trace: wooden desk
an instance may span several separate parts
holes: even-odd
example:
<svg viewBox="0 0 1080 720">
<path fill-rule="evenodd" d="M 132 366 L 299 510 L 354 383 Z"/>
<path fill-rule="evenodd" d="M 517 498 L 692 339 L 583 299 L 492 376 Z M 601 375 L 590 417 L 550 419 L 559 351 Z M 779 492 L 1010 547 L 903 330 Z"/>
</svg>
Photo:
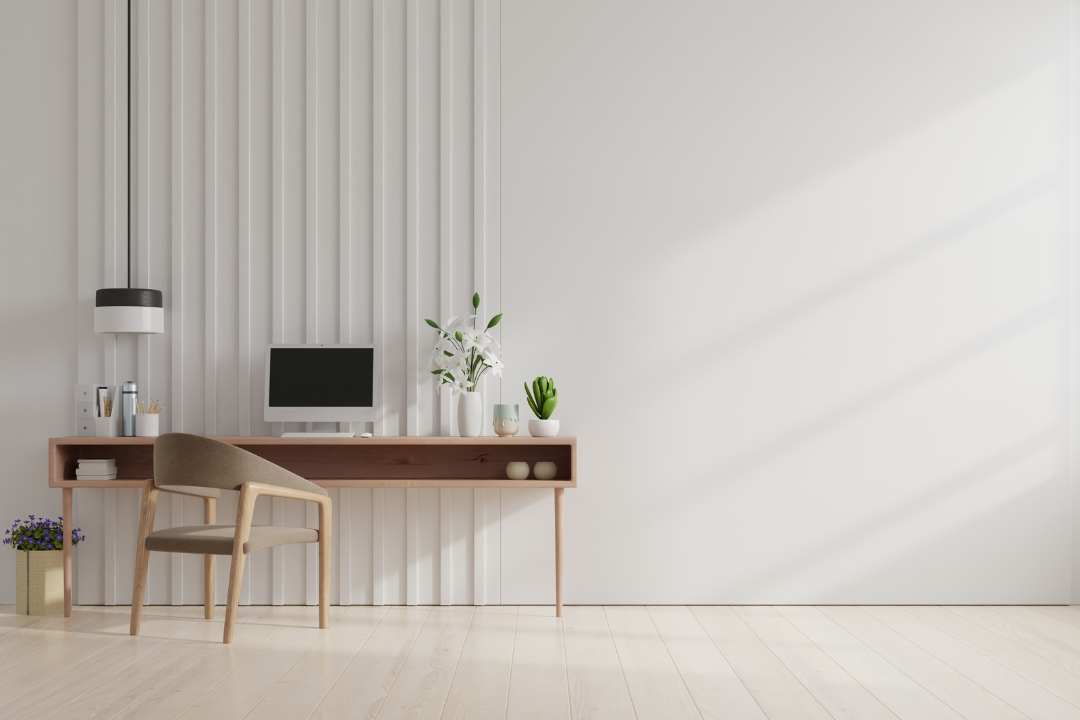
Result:
<svg viewBox="0 0 1080 720">
<path fill-rule="evenodd" d="M 563 489 L 577 487 L 576 437 L 535 438 L 531 437 L 478 437 L 289 438 L 261 437 L 220 437 L 215 439 L 243 448 L 326 488 L 553 488 L 555 516 L 556 614 L 562 616 Z M 65 616 L 71 616 L 71 543 L 73 490 L 77 488 L 140 488 L 145 480 L 153 476 L 153 438 L 96 438 L 68 437 L 49 439 L 49 487 L 63 489 L 64 578 Z M 552 461 L 558 467 L 555 480 L 507 480 L 504 469 L 509 461 Z M 106 481 L 77 481 L 75 471 L 78 459 L 115 458 L 118 479 Z"/>
</svg>

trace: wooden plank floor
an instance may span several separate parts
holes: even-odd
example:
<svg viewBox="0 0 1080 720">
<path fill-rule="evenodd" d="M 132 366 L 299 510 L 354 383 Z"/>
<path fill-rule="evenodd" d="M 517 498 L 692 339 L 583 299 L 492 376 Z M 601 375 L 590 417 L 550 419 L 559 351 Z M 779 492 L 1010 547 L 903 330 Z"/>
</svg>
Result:
<svg viewBox="0 0 1080 720">
<path fill-rule="evenodd" d="M 329 630 L 319 630 L 314 607 L 242 607 L 233 645 L 221 645 L 223 608 L 214 622 L 201 619 L 201 606 L 146 607 L 141 636 L 128 636 L 128 607 L 77 607 L 71 618 L 16 616 L 12 606 L 0 606 L 0 718 L 252 718 L 559 719 L 762 719 L 847 718 L 895 720 L 1080 718 L 1080 606 L 1026 607 L 674 607 L 567 607 L 564 620 L 556 619 L 552 607 L 333 607 Z"/>
</svg>

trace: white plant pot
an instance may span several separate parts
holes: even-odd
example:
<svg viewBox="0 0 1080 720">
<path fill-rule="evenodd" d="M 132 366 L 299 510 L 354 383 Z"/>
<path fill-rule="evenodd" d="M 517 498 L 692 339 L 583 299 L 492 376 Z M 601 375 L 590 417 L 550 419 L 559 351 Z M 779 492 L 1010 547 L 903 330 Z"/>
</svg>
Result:
<svg viewBox="0 0 1080 720">
<path fill-rule="evenodd" d="M 458 423 L 459 435 L 463 437 L 477 437 L 481 435 L 483 419 L 483 406 L 480 392 L 465 392 L 460 394 L 458 404 Z"/>
<path fill-rule="evenodd" d="M 542 420 L 530 417 L 528 427 L 530 435 L 534 437 L 552 437 L 557 436 L 559 429 L 559 420 L 553 419 Z"/>
</svg>

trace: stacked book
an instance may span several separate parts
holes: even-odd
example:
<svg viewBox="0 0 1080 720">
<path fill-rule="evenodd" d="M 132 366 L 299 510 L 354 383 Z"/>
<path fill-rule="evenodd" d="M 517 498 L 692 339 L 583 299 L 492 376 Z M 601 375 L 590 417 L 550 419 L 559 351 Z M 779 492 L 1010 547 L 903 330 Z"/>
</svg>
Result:
<svg viewBox="0 0 1080 720">
<path fill-rule="evenodd" d="M 117 473 L 115 459 L 79 459 L 76 471 L 76 476 L 77 480 L 88 481 L 111 480 L 116 479 Z"/>
</svg>

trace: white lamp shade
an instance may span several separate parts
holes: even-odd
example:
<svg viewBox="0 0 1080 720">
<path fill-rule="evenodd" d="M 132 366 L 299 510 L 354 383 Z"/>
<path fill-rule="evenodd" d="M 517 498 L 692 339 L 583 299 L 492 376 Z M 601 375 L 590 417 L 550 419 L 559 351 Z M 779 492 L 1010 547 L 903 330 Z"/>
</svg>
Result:
<svg viewBox="0 0 1080 720">
<path fill-rule="evenodd" d="M 94 313 L 94 329 L 96 333 L 133 334 L 164 334 L 164 311 L 161 307 L 107 306 L 105 307 L 96 307 Z"/>
<path fill-rule="evenodd" d="M 164 332 L 164 317 L 162 293 L 157 290 L 134 288 L 109 288 L 96 291 L 94 323 L 96 333 L 127 334 L 160 334 Z"/>
</svg>

